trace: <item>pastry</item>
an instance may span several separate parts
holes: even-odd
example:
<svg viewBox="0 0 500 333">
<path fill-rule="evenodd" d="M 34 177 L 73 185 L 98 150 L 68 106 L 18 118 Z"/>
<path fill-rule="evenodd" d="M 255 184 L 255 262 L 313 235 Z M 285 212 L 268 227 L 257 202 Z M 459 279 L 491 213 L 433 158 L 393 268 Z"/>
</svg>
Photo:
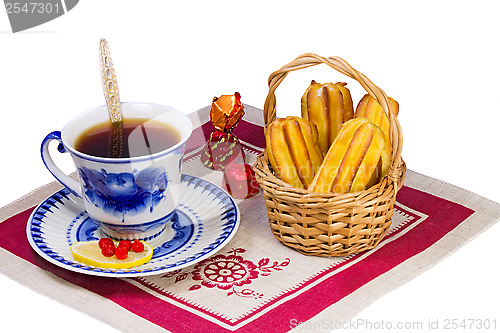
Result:
<svg viewBox="0 0 500 333">
<path fill-rule="evenodd" d="M 313 80 L 303 95 L 301 101 L 301 114 L 302 118 L 309 120 L 317 126 L 319 135 L 318 144 L 324 155 L 339 132 L 343 123 L 353 118 L 354 112 L 352 99 L 349 91 L 345 83 L 327 83 L 323 84 L 317 83 Z"/>
<path fill-rule="evenodd" d="M 365 118 L 363 117 L 353 119 L 345 123 L 337 137 L 330 147 L 321 165 L 308 189 L 315 192 L 327 192 L 344 193 L 361 191 L 365 189 L 370 182 L 375 171 L 384 152 L 386 145 L 386 139 L 382 130 Z"/>
<path fill-rule="evenodd" d="M 275 175 L 280 179 L 295 187 L 307 189 L 311 182 L 322 161 L 323 154 L 317 145 L 318 133 L 316 127 L 308 121 L 302 118 L 290 116 L 286 118 L 279 118 L 273 121 L 268 127 L 266 133 L 266 153 Z"/>
</svg>

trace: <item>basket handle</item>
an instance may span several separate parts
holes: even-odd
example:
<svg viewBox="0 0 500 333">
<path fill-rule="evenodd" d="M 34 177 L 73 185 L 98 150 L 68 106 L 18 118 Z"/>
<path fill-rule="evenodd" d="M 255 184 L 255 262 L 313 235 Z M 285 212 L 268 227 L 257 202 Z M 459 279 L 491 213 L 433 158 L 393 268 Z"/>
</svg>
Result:
<svg viewBox="0 0 500 333">
<path fill-rule="evenodd" d="M 401 175 L 402 171 L 402 161 L 401 156 L 403 139 L 401 126 L 384 91 L 378 87 L 363 74 L 350 66 L 346 61 L 339 57 L 331 57 L 325 58 L 312 53 L 308 53 L 301 55 L 291 62 L 271 74 L 268 80 L 269 91 L 265 102 L 263 111 L 266 128 L 270 123 L 276 119 L 276 102 L 275 91 L 288 74 L 289 72 L 314 66 L 322 63 L 359 82 L 366 92 L 376 99 L 384 111 L 388 115 L 390 126 L 390 138 L 392 149 L 392 159 L 388 174 L 389 180 L 394 183 L 395 192 L 399 188 L 397 182 Z"/>
</svg>

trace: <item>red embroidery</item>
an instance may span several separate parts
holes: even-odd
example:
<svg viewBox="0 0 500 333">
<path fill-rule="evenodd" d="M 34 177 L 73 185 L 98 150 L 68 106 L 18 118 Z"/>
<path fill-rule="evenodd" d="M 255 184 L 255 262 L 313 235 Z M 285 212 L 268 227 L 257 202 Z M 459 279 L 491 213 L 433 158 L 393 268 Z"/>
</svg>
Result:
<svg viewBox="0 0 500 333">
<path fill-rule="evenodd" d="M 219 254 L 204 260 L 195 265 L 193 271 L 185 273 L 179 270 L 167 273 L 161 276 L 163 278 L 171 278 L 175 277 L 175 283 L 185 280 L 191 273 L 192 279 L 201 283 L 192 286 L 187 290 L 192 291 L 199 290 L 203 286 L 209 288 L 217 288 L 221 290 L 228 290 L 226 296 L 236 295 L 242 297 L 260 298 L 265 295 L 248 288 L 240 289 L 239 287 L 250 284 L 256 279 L 262 276 L 268 276 L 274 271 L 280 271 L 290 263 L 290 259 L 286 258 L 283 262 L 274 261 L 271 265 L 269 258 L 262 258 L 256 266 L 251 260 L 246 260 L 237 253 L 244 253 L 247 251 L 242 248 L 237 248 L 227 252 L 228 255 Z"/>
<path fill-rule="evenodd" d="M 252 279 L 256 279 L 259 274 L 255 265 L 250 260 L 243 260 L 242 256 L 231 255 L 227 256 L 223 255 L 216 255 L 199 263 L 194 267 L 193 280 L 201 281 L 202 285 L 209 288 L 217 287 L 220 289 L 227 290 L 234 286 L 241 286 L 246 284 L 250 284 Z"/>
</svg>

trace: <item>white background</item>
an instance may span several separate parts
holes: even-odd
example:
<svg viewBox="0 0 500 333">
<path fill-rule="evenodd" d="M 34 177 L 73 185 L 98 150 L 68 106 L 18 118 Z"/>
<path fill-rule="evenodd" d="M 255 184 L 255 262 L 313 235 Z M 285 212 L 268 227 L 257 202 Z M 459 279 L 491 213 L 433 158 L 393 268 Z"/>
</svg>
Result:
<svg viewBox="0 0 500 333">
<path fill-rule="evenodd" d="M 404 133 L 404 158 L 410 169 L 452 183 L 500 203 L 499 151 L 500 103 L 500 52 L 498 46 L 500 31 L 499 8 L 494 1 L 404 1 L 174 1 L 166 1 L 84 0 L 64 16 L 24 32 L 13 34 L 3 7 L 0 16 L 0 207 L 53 179 L 42 163 L 39 154 L 39 143 L 48 132 L 59 129 L 76 113 L 104 103 L 99 73 L 98 42 L 103 37 L 108 40 L 117 72 L 122 101 L 144 101 L 170 105 L 189 113 L 209 104 L 214 96 L 240 91 L 244 103 L 262 108 L 267 92 L 268 75 L 303 53 L 310 52 L 325 56 L 341 56 L 400 103 L 400 120 Z M 495 319 L 500 328 L 500 294 L 498 266 L 498 243 L 500 228 L 497 224 L 431 269 L 367 307 L 355 319 L 390 322 L 407 321 L 426 322 L 436 319 Z M 16 331 L 67 332 L 114 332 L 112 327 L 31 291 L 0 274 L 0 316 L 3 327 L 16 327 Z M 310 81 L 347 81 L 356 102 L 363 93 L 355 83 L 325 65 L 289 74 L 278 90 L 278 116 L 300 114 L 300 97 Z"/>
</svg>

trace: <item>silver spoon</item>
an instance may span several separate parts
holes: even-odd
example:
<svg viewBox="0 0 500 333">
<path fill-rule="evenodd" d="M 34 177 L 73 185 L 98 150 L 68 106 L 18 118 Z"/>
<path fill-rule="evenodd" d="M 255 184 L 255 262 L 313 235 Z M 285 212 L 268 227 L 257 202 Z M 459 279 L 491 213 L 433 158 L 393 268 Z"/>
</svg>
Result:
<svg viewBox="0 0 500 333">
<path fill-rule="evenodd" d="M 108 43 L 105 39 L 100 39 L 100 53 L 101 75 L 103 89 L 107 106 L 108 112 L 112 126 L 112 130 L 110 136 L 109 147 L 110 155 L 113 157 L 121 157 L 123 148 L 123 119 L 120 99 L 117 79 L 115 70 L 113 66 Z"/>
</svg>

